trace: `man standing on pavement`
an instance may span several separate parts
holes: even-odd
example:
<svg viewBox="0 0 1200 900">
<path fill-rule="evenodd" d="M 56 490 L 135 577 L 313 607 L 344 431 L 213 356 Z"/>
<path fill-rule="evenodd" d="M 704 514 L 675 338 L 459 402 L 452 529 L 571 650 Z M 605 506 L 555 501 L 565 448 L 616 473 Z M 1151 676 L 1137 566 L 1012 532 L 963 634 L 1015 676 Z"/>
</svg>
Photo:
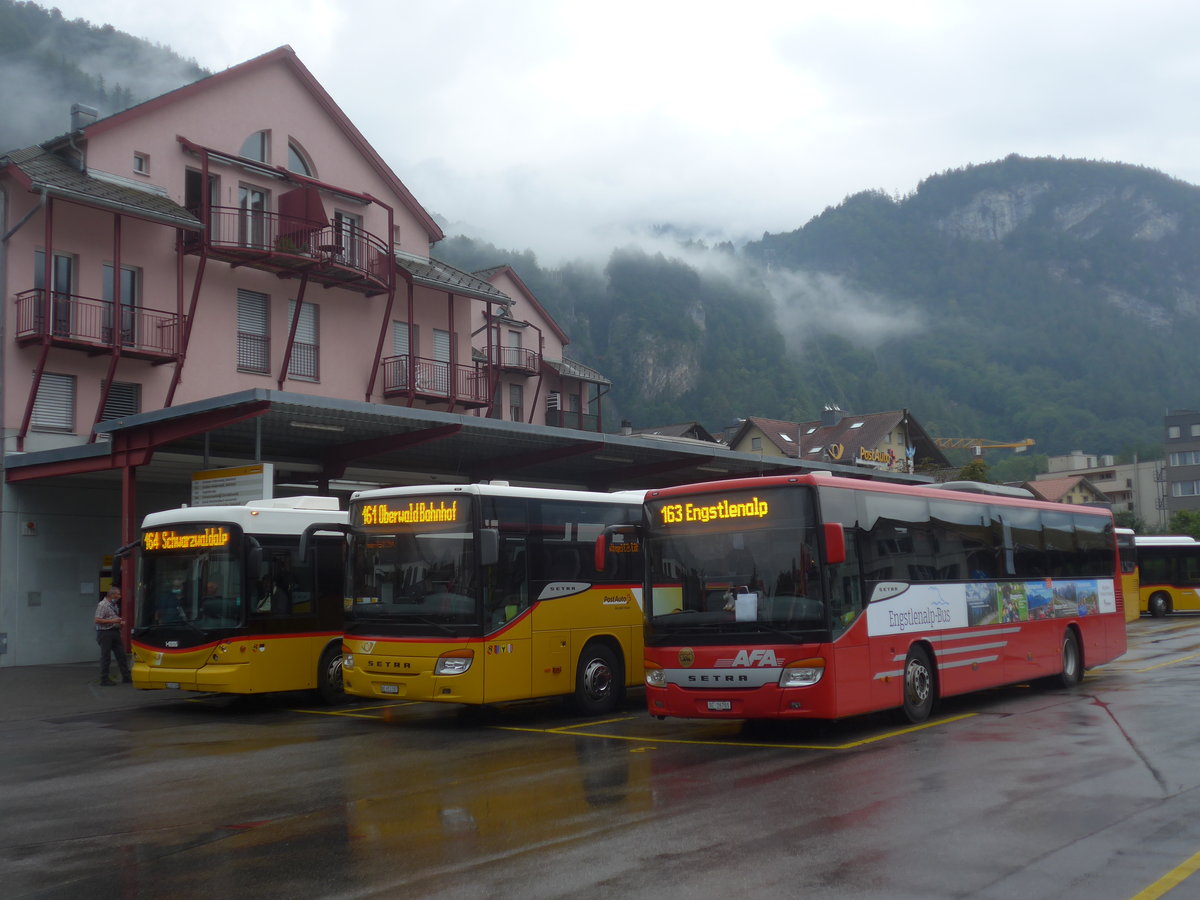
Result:
<svg viewBox="0 0 1200 900">
<path fill-rule="evenodd" d="M 95 613 L 96 638 L 100 648 L 100 684 L 108 687 L 117 683 L 109 679 L 110 654 L 115 656 L 122 675 L 122 682 L 130 683 L 132 679 L 121 635 L 122 618 L 119 609 L 122 590 L 117 586 L 113 586 L 99 603 Z"/>
</svg>

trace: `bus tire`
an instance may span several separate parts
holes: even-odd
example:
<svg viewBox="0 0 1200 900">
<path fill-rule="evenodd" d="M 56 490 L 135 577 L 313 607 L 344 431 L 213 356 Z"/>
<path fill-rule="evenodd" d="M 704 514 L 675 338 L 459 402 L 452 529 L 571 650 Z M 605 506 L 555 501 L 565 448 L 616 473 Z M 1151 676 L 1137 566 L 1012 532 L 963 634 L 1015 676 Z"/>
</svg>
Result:
<svg viewBox="0 0 1200 900">
<path fill-rule="evenodd" d="M 574 705 L 579 713 L 589 716 L 603 715 L 614 711 L 622 698 L 624 681 L 622 675 L 623 669 L 619 666 L 616 655 L 609 645 L 600 641 L 593 641 L 585 646 L 578 663 L 575 682 Z"/>
<path fill-rule="evenodd" d="M 1169 596 L 1163 592 L 1156 592 L 1149 598 L 1147 607 L 1151 616 L 1158 618 L 1166 616 L 1171 610 L 1171 604 Z"/>
<path fill-rule="evenodd" d="M 1059 674 L 1047 680 L 1052 686 L 1060 688 L 1073 688 L 1081 682 L 1083 677 L 1083 662 L 1078 637 L 1074 629 L 1068 628 L 1064 633 L 1060 650 L 1061 660 L 1061 669 Z"/>
<path fill-rule="evenodd" d="M 914 645 L 909 651 L 904 664 L 903 685 L 903 714 L 910 723 L 918 724 L 927 720 L 933 711 L 936 699 L 936 676 L 927 650 L 922 645 Z"/>
<path fill-rule="evenodd" d="M 342 673 L 343 659 L 340 644 L 331 644 L 325 648 L 320 658 L 317 673 L 317 693 L 322 702 L 330 705 L 343 702 L 345 697 L 342 685 Z"/>
</svg>

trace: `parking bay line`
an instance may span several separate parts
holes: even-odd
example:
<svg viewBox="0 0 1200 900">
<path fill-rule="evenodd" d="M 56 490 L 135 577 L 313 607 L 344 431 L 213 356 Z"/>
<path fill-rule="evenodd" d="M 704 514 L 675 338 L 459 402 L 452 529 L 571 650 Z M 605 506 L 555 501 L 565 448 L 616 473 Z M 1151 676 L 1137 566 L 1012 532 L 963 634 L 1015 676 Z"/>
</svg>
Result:
<svg viewBox="0 0 1200 900">
<path fill-rule="evenodd" d="M 616 735 L 597 732 L 587 732 L 576 730 L 583 727 L 620 721 L 629 721 L 636 717 L 608 720 L 598 723 L 589 723 L 545 729 L 511 726 L 494 726 L 498 730 L 589 737 L 649 744 L 669 744 L 744 747 L 772 749 L 822 750 L 845 750 L 867 745 L 896 737 L 974 717 L 977 713 L 965 713 L 886 732 L 870 737 L 838 744 L 799 744 L 720 740 L 712 740 Z"/>
<path fill-rule="evenodd" d="M 365 706 L 348 709 L 337 710 L 333 709 L 326 710 L 322 709 L 293 709 L 294 712 L 317 715 L 349 717 L 369 719 L 379 719 L 380 715 L 370 714 L 375 712 L 416 705 L 418 701 L 408 701 L 388 704 Z"/>
<path fill-rule="evenodd" d="M 1165 895 L 1200 869 L 1200 852 L 1198 852 L 1162 877 L 1133 896 L 1130 900 L 1155 900 Z"/>
</svg>

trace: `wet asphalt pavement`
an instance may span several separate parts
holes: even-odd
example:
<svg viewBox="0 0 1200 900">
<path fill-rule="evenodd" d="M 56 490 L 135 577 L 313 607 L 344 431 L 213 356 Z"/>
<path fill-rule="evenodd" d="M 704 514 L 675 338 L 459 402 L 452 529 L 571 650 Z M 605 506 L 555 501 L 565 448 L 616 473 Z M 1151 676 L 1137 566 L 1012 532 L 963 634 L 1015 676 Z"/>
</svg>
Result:
<svg viewBox="0 0 1200 900">
<path fill-rule="evenodd" d="M 6 898 L 323 897 L 629 897 L 1056 898 L 1200 897 L 1198 809 L 1200 616 L 1134 622 L 1127 656 L 1090 674 L 1076 692 L 1013 687 L 946 702 L 933 722 L 913 730 L 887 714 L 824 726 L 769 726 L 652 719 L 635 696 L 621 713 L 597 722 L 576 717 L 553 701 L 480 712 L 433 704 L 349 704 L 327 708 L 302 695 L 231 700 L 96 685 L 95 664 L 0 669 L 0 894 Z"/>
</svg>

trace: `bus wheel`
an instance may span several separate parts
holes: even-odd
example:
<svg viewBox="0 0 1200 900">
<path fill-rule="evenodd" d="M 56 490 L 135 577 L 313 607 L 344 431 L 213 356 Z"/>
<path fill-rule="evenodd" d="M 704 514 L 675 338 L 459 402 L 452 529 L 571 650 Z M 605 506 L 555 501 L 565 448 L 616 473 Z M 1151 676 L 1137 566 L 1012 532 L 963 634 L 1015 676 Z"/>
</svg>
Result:
<svg viewBox="0 0 1200 900">
<path fill-rule="evenodd" d="M 321 656 L 317 673 L 317 692 L 321 700 L 327 704 L 335 704 L 343 701 L 342 672 L 343 659 L 340 645 L 331 645 L 325 649 Z"/>
<path fill-rule="evenodd" d="M 936 697 L 936 679 L 928 653 L 922 646 L 914 646 L 910 650 L 906 659 L 904 669 L 904 690 L 903 711 L 906 718 L 913 723 L 922 723 L 931 715 Z"/>
<path fill-rule="evenodd" d="M 1078 638 L 1073 630 L 1069 629 L 1064 633 L 1061 650 L 1061 673 L 1053 680 L 1058 687 L 1069 688 L 1076 686 L 1082 681 L 1083 675 L 1082 658 L 1079 645 Z"/>
<path fill-rule="evenodd" d="M 1168 595 L 1161 592 L 1153 594 L 1149 599 L 1148 604 L 1148 610 L 1153 617 L 1163 617 L 1169 613 L 1171 604 Z"/>
<path fill-rule="evenodd" d="M 623 682 L 614 653 L 608 645 L 600 642 L 594 642 L 587 645 L 580 657 L 577 669 L 574 698 L 576 708 L 581 714 L 591 716 L 609 713 L 615 709 L 621 698 Z"/>
</svg>

